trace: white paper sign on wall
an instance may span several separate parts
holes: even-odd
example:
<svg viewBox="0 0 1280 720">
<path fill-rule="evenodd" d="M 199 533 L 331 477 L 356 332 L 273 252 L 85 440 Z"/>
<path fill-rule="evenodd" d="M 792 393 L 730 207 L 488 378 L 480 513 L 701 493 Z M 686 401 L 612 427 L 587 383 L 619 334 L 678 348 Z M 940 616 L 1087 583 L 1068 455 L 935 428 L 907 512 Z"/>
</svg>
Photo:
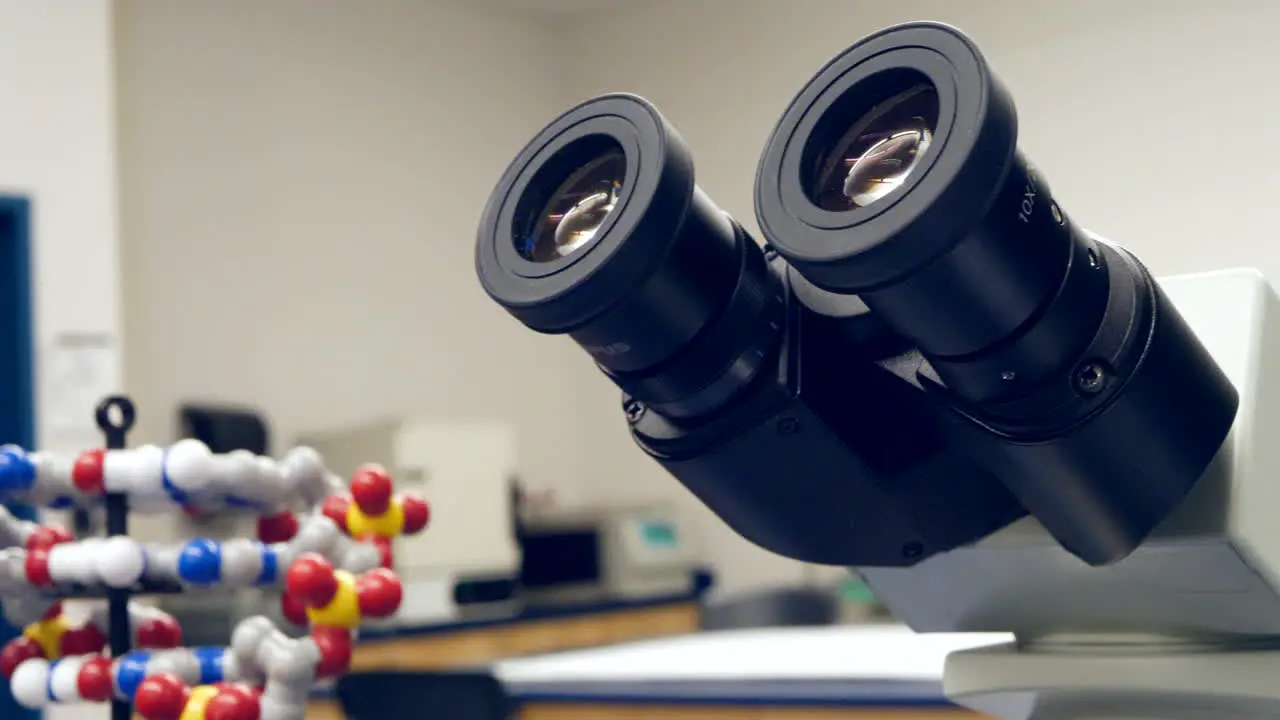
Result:
<svg viewBox="0 0 1280 720">
<path fill-rule="evenodd" d="M 60 437 L 74 437 L 97 432 L 94 413 L 99 402 L 106 396 L 118 392 L 119 362 L 113 338 L 106 333 L 65 333 L 56 336 L 42 365 L 43 375 L 42 390 L 47 394 L 42 406 L 48 431 Z"/>
</svg>

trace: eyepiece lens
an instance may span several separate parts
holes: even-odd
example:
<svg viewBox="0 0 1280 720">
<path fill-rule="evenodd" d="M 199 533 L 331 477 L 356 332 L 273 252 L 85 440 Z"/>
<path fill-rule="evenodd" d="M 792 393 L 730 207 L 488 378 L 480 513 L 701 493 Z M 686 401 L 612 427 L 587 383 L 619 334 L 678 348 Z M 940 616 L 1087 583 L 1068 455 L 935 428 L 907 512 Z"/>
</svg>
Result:
<svg viewBox="0 0 1280 720">
<path fill-rule="evenodd" d="M 934 86 L 922 82 L 878 104 L 857 118 L 830 148 L 819 156 L 817 170 L 807 185 L 811 200 L 826 211 L 840 212 L 871 205 L 902 185 L 917 167 L 931 145 L 939 116 L 939 100 Z"/>
<path fill-rule="evenodd" d="M 551 262 L 574 254 L 589 244 L 617 204 L 622 189 L 626 168 L 625 156 L 621 148 L 613 145 L 575 165 L 555 187 L 528 226 L 517 230 L 515 241 L 517 252 L 527 260 L 537 263 Z"/>
</svg>

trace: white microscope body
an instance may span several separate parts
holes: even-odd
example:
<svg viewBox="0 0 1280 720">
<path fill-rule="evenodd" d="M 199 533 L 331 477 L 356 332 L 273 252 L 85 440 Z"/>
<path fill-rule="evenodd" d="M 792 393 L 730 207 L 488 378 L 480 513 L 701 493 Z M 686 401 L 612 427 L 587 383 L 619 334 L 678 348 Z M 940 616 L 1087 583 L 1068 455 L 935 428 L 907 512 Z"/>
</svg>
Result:
<svg viewBox="0 0 1280 720">
<path fill-rule="evenodd" d="M 949 699 L 979 712 L 1008 720 L 1117 719 L 1157 718 L 1183 720 L 1280 717 L 1280 455 L 1280 297 L 1261 275 L 1251 269 L 1171 277 L 1160 284 L 1240 393 L 1236 422 L 1212 465 L 1182 505 L 1135 553 L 1111 566 L 1091 567 L 1061 548 L 1029 517 L 973 545 L 942 554 L 909 568 L 863 568 L 859 570 L 896 617 L 918 632 L 1009 632 L 1017 639 L 1013 643 L 953 653 L 945 665 L 944 688 Z"/>
</svg>

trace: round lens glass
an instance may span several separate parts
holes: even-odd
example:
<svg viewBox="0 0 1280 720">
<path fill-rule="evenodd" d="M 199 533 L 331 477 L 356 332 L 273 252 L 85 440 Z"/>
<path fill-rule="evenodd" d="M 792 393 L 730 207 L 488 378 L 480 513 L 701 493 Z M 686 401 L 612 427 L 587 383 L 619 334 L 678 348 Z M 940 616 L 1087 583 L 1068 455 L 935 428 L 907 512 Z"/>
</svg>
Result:
<svg viewBox="0 0 1280 720">
<path fill-rule="evenodd" d="M 625 156 L 621 148 L 615 147 L 595 156 L 572 171 L 553 191 L 526 233 L 516 238 L 516 249 L 523 258 L 536 263 L 552 262 L 574 254 L 590 243 L 618 202 L 626 172 Z"/>
<path fill-rule="evenodd" d="M 919 165 L 932 143 L 939 113 L 938 94 L 931 84 L 919 84 L 880 103 L 859 117 L 819 160 L 813 182 L 809 184 L 811 199 L 820 207 L 829 211 L 840 212 L 871 205 L 902 185 Z"/>
</svg>

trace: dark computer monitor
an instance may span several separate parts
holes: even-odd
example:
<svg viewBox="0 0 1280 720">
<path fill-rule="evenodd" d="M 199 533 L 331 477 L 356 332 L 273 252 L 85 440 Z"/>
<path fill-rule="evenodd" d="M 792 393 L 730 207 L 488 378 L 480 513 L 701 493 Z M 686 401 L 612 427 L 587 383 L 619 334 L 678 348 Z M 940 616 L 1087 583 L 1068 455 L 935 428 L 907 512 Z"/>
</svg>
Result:
<svg viewBox="0 0 1280 720">
<path fill-rule="evenodd" d="M 199 440 L 216 453 L 226 453 L 238 450 L 243 450 L 259 455 L 268 455 L 270 448 L 270 433 L 265 419 L 255 410 L 190 403 L 182 405 L 179 410 L 181 432 L 183 437 Z"/>
</svg>

